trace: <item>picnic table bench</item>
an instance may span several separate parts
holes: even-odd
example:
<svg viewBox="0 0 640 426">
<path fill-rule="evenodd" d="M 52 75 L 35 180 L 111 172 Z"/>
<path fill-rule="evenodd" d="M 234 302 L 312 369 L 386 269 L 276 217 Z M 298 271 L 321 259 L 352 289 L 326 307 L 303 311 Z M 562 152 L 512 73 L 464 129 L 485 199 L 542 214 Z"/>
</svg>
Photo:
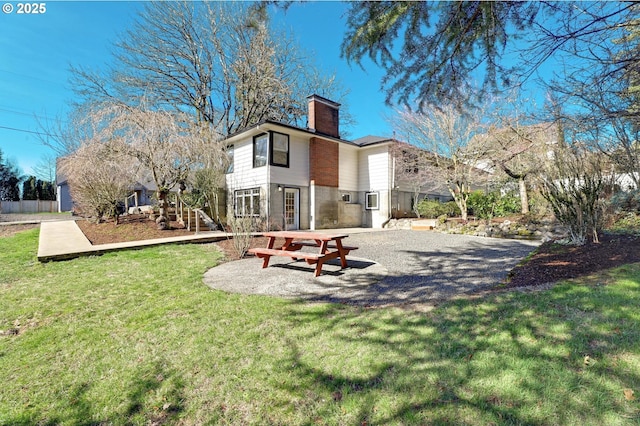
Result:
<svg viewBox="0 0 640 426">
<path fill-rule="evenodd" d="M 264 236 L 269 238 L 268 246 L 265 248 L 253 248 L 248 251 L 254 254 L 258 257 L 263 259 L 263 268 L 267 267 L 272 256 L 280 256 L 289 257 L 295 260 L 302 259 L 306 261 L 309 265 L 316 264 L 315 273 L 316 277 L 320 275 L 324 263 L 330 259 L 340 258 L 342 268 L 346 268 L 347 264 L 346 257 L 351 250 L 355 250 L 359 247 L 347 246 L 342 245 L 342 240 L 349 236 L 346 234 L 328 234 L 315 232 L 293 231 L 276 231 L 264 233 Z M 304 247 L 318 247 L 319 251 L 315 253 L 300 251 Z M 278 248 L 274 248 L 275 242 L 277 238 L 285 239 L 285 244 Z"/>
</svg>

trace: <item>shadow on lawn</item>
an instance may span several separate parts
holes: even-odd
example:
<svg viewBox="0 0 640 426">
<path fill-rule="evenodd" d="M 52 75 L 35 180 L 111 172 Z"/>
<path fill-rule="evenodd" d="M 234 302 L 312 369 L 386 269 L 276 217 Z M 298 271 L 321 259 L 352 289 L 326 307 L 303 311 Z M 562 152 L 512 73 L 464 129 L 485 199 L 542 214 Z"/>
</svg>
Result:
<svg viewBox="0 0 640 426">
<path fill-rule="evenodd" d="M 625 400 L 624 388 L 640 389 L 640 375 L 637 356 L 640 337 L 640 322 L 635 312 L 640 301 L 637 283 L 634 288 L 623 291 L 617 286 L 563 286 L 534 296 L 515 293 L 503 294 L 483 300 L 459 300 L 427 314 L 397 310 L 363 310 L 359 312 L 333 305 L 323 310 L 295 310 L 289 319 L 295 324 L 318 323 L 307 328 L 318 331 L 302 338 L 310 344 L 290 343 L 290 357 L 284 364 L 295 365 L 296 384 L 287 390 L 293 394 L 314 388 L 326 401 L 317 411 L 322 415 L 332 416 L 350 409 L 358 424 L 408 423 L 413 424 L 455 423 L 462 424 L 508 423 L 513 424 L 594 424 L 621 423 L 640 419 L 638 402 Z M 313 348 L 313 341 L 326 333 L 340 338 L 343 357 L 351 356 L 350 349 L 366 347 L 373 355 L 362 354 L 360 359 L 343 360 L 348 366 L 365 365 L 366 374 L 354 367 L 356 374 L 340 373 L 326 360 L 337 355 Z M 634 276 L 640 276 L 640 267 L 636 267 Z"/>
<path fill-rule="evenodd" d="M 98 413 L 91 403 L 92 395 L 92 385 L 88 383 L 82 383 L 61 391 L 58 400 L 59 404 L 52 413 L 43 414 L 39 413 L 25 413 L 22 417 L 0 422 L 3 425 L 23 425 L 44 424 L 49 425 L 70 424 L 86 426 L 113 424 L 131 424 L 135 423 L 134 419 L 139 419 L 139 423 L 158 425 L 172 423 L 183 410 L 184 396 L 183 392 L 185 384 L 182 379 L 164 369 L 159 362 L 151 366 L 142 367 L 132 379 L 129 385 L 127 397 L 123 402 L 124 411 L 120 413 Z M 48 419 L 45 424 L 37 420 L 43 418 Z"/>
<path fill-rule="evenodd" d="M 306 298 L 312 300 L 345 303 L 354 305 L 369 306 L 431 304 L 450 299 L 457 296 L 476 293 L 493 289 L 504 280 L 511 269 L 533 249 L 530 245 L 523 245 L 520 241 L 505 240 L 487 244 L 483 241 L 470 241 L 464 247 L 428 249 L 400 250 L 397 264 L 385 265 L 388 269 L 388 275 L 381 279 L 377 277 L 374 284 L 360 290 L 356 293 L 322 295 Z M 364 283 L 370 279 L 366 267 L 362 267 L 358 274 L 353 274 L 354 278 Z"/>
</svg>

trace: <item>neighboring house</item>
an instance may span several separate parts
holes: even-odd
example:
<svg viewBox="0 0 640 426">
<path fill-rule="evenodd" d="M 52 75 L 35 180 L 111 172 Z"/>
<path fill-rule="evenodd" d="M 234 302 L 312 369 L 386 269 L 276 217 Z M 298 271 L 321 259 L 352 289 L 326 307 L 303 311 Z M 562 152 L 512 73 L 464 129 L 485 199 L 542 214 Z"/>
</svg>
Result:
<svg viewBox="0 0 640 426">
<path fill-rule="evenodd" d="M 70 191 L 68 183 L 67 177 L 60 172 L 59 171 L 59 167 L 56 167 L 56 198 L 58 206 L 58 212 L 68 212 L 73 210 L 73 202 Z"/>
<path fill-rule="evenodd" d="M 350 227 L 367 227 L 380 228 L 397 212 L 410 212 L 415 191 L 403 187 L 395 182 L 394 161 L 390 147 L 396 142 L 390 138 L 370 136 L 350 141 L 339 138 L 339 104 L 316 95 L 308 97 L 309 107 L 308 128 L 304 129 L 274 121 L 266 120 L 231 136 L 226 141 L 232 162 L 226 176 L 228 213 L 238 217 L 251 216 L 261 220 L 269 229 L 324 229 Z M 434 198 L 449 198 L 447 194 L 430 194 Z"/>
<path fill-rule="evenodd" d="M 128 207 L 140 205 L 148 205 L 153 204 L 152 198 L 155 194 L 156 190 L 156 186 L 154 182 L 150 181 L 146 181 L 142 183 L 136 182 L 131 188 L 131 193 L 129 197 L 126 201 Z M 56 184 L 57 188 L 57 194 L 58 212 L 68 212 L 74 210 L 74 205 L 69 186 L 67 177 L 59 171 L 59 168 L 57 168 Z"/>
</svg>

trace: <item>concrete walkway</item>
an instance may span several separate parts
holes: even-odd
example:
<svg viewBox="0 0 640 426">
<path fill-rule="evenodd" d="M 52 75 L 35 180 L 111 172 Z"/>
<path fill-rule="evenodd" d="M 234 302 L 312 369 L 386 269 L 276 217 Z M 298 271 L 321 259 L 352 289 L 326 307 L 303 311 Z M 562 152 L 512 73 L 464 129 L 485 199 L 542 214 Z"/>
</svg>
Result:
<svg viewBox="0 0 640 426">
<path fill-rule="evenodd" d="M 92 245 L 74 221 L 69 219 L 69 221 L 41 222 L 37 260 L 44 262 L 48 261 L 69 259 L 86 255 L 95 255 L 118 250 L 152 246 L 163 244 L 196 242 L 201 243 L 219 241 L 227 238 L 228 234 L 221 232 L 203 232 L 196 235 L 180 236 L 156 239 L 97 245 Z"/>
</svg>

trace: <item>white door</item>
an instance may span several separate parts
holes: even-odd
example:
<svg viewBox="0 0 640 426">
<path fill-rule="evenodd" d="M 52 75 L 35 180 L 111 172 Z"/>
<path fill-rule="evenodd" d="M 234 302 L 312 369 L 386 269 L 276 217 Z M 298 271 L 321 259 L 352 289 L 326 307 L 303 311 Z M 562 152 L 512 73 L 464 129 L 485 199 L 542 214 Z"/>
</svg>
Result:
<svg viewBox="0 0 640 426">
<path fill-rule="evenodd" d="M 284 197 L 284 204 L 285 226 L 285 230 L 295 230 L 299 229 L 299 189 L 295 188 L 285 188 Z"/>
</svg>

